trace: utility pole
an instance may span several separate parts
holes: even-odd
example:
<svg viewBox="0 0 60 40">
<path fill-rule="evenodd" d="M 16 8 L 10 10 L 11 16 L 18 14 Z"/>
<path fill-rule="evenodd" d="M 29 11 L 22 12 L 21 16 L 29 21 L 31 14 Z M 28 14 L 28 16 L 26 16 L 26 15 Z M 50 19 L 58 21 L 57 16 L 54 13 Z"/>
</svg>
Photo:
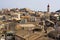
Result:
<svg viewBox="0 0 60 40">
<path fill-rule="evenodd" d="M 45 20 L 43 20 L 43 31 L 45 31 L 44 28 L 45 24 Z"/>
<path fill-rule="evenodd" d="M 57 28 L 57 20 L 54 25 L 54 26 L 56 33 L 55 40 L 57 40 L 56 37 L 58 33 Z"/>
<path fill-rule="evenodd" d="M 5 36 L 5 40 L 7 40 L 6 36 L 8 35 L 6 35 L 7 31 L 7 26 L 5 26 L 5 31 L 4 29 Z"/>
</svg>

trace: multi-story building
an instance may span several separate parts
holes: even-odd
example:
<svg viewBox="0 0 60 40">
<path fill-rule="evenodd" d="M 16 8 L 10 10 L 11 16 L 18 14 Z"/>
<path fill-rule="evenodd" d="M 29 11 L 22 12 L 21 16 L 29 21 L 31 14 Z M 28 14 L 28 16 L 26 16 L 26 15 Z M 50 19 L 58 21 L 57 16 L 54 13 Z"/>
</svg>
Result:
<svg viewBox="0 0 60 40">
<path fill-rule="evenodd" d="M 12 15 L 11 13 L 12 19 L 13 21 L 13 19 L 17 20 L 21 20 L 20 15 L 20 13 L 13 13 Z"/>
</svg>

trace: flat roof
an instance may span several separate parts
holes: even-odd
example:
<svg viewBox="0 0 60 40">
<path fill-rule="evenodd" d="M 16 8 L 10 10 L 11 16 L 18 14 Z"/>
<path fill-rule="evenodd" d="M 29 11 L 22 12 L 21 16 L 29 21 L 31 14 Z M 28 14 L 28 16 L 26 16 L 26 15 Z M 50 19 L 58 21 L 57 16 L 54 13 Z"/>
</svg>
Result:
<svg viewBox="0 0 60 40">
<path fill-rule="evenodd" d="M 35 25 L 33 24 L 19 24 L 20 27 L 35 27 Z"/>
</svg>

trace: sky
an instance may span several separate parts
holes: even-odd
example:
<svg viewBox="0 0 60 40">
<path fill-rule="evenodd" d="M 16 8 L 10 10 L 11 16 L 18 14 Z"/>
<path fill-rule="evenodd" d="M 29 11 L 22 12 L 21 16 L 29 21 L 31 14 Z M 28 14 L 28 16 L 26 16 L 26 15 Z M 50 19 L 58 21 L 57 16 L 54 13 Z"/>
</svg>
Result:
<svg viewBox="0 0 60 40">
<path fill-rule="evenodd" d="M 34 10 L 39 11 L 37 10 L 42 11 L 46 11 L 47 10 L 47 6 L 49 3 L 50 7 L 50 11 L 55 11 L 60 9 L 60 5 L 58 4 L 60 4 L 60 0 L 0 0 L 0 9 L 5 8 L 31 8 L 29 9 Z"/>
</svg>

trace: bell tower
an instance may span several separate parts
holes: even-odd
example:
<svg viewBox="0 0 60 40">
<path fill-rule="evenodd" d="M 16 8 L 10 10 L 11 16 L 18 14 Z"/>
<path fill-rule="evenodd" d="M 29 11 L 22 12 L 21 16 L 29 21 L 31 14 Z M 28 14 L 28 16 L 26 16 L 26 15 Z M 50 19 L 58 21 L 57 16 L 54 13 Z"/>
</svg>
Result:
<svg viewBox="0 0 60 40">
<path fill-rule="evenodd" d="M 48 3 L 47 8 L 47 12 L 50 12 L 50 5 Z"/>
</svg>

